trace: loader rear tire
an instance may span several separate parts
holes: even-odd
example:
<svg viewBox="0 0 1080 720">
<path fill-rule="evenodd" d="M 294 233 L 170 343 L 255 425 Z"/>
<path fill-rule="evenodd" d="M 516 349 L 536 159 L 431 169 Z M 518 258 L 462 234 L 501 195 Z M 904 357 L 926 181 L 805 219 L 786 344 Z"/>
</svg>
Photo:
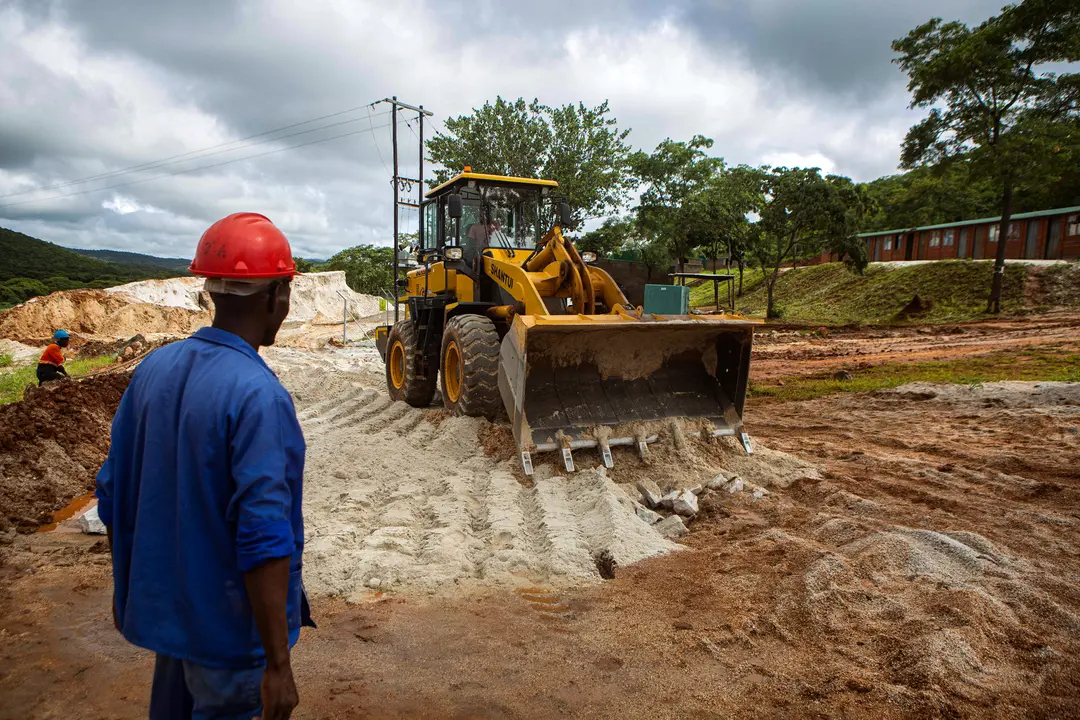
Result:
<svg viewBox="0 0 1080 720">
<path fill-rule="evenodd" d="M 405 402 L 411 406 L 420 408 L 430 406 L 437 386 L 437 370 L 433 368 L 427 373 L 421 373 L 416 327 L 411 319 L 397 322 L 390 331 L 387 339 L 386 362 L 386 379 L 388 391 L 392 400 Z"/>
<path fill-rule="evenodd" d="M 494 418 L 499 414 L 502 407 L 498 384 L 500 341 L 494 323 L 484 315 L 457 315 L 447 323 L 444 331 L 440 361 L 443 404 L 456 415 Z"/>
</svg>

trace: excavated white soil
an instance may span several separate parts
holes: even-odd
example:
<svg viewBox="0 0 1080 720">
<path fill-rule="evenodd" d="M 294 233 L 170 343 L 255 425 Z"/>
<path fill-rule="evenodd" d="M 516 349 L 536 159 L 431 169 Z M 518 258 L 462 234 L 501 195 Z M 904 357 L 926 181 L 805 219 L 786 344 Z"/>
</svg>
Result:
<svg viewBox="0 0 1080 720">
<path fill-rule="evenodd" d="M 565 474 L 552 456 L 537 456 L 538 470 L 531 481 L 518 470 L 516 455 L 492 457 L 485 453 L 485 441 L 498 436 L 513 444 L 509 431 L 482 419 L 447 416 L 440 407 L 421 410 L 388 399 L 382 365 L 374 349 L 356 348 L 315 353 L 288 348 L 269 348 L 263 352 L 295 399 L 308 447 L 305 477 L 305 581 L 310 592 L 360 601 L 379 590 L 427 592 L 466 592 L 497 585 L 582 583 L 600 580 L 595 557 L 605 550 L 622 566 L 679 548 L 637 517 L 626 482 L 639 475 L 650 475 L 667 488 L 715 475 L 719 468 L 698 462 L 669 462 L 657 447 L 651 467 L 629 453 L 619 456 L 615 470 L 607 474 L 596 459 L 581 455 L 579 472 Z M 782 486 L 815 470 L 786 454 L 760 448 L 752 459 L 733 451 L 725 465 L 758 484 Z"/>
</svg>

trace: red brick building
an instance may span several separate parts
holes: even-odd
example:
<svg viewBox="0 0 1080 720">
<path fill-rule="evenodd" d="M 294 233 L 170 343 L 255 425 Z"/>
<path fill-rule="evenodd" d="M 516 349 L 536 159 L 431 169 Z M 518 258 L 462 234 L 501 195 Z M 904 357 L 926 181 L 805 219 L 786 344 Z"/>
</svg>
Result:
<svg viewBox="0 0 1080 720">
<path fill-rule="evenodd" d="M 1000 217 L 986 218 L 904 229 L 899 229 L 859 234 L 866 243 L 870 262 L 969 258 L 974 259 L 992 259 L 996 256 L 1000 221 Z M 1010 259 L 1080 259 L 1080 206 L 1016 214 L 1011 217 L 1005 256 Z M 821 261 L 836 260 L 824 254 Z"/>
</svg>

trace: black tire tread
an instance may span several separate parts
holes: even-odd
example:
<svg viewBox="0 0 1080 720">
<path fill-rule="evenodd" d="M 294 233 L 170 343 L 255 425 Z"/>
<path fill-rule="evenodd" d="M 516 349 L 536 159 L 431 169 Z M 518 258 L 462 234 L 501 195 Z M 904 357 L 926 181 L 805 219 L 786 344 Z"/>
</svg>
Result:
<svg viewBox="0 0 1080 720">
<path fill-rule="evenodd" d="M 461 350 L 463 367 L 461 395 L 457 403 L 450 403 L 443 379 L 443 400 L 456 415 L 495 418 L 501 413 L 502 405 L 498 384 L 500 341 L 494 324 L 489 318 L 479 315 L 458 315 L 448 322 L 444 333 L 441 358 L 445 356 L 446 347 L 452 339 L 456 339 Z"/>
<path fill-rule="evenodd" d="M 437 369 L 431 369 L 428 374 L 422 374 L 419 369 L 418 342 L 417 333 L 414 322 L 410 319 L 400 321 L 394 325 L 389 334 L 387 342 L 386 371 L 387 388 L 391 399 L 404 401 L 412 407 L 423 408 L 430 405 L 436 391 L 438 379 Z M 401 337 L 406 359 L 404 386 L 400 391 L 394 388 L 391 380 L 390 367 L 391 349 L 397 336 Z"/>
</svg>

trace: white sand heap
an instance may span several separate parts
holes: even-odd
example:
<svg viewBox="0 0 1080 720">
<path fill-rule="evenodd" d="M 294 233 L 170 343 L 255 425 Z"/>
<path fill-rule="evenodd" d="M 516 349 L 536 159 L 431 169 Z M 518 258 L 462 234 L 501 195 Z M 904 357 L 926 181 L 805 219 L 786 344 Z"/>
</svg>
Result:
<svg viewBox="0 0 1080 720">
<path fill-rule="evenodd" d="M 208 306 L 206 302 L 200 304 L 200 294 L 203 284 L 202 278 L 192 276 L 167 279 L 155 279 L 131 283 L 106 289 L 106 292 L 118 294 L 129 298 L 134 302 L 141 302 L 159 306 L 180 308 L 198 312 Z"/>
<path fill-rule="evenodd" d="M 27 363 L 31 361 L 36 361 L 42 352 L 41 348 L 25 345 L 14 341 L 8 340 L 0 339 L 0 355 L 11 355 L 14 364 L 18 365 Z"/>
<path fill-rule="evenodd" d="M 364 317 L 377 313 L 380 307 L 379 298 L 355 292 L 346 284 L 345 275 L 341 270 L 297 275 L 292 284 L 291 311 L 285 322 L 294 323 L 328 324 L 341 322 L 345 304 L 351 317 Z M 210 306 L 208 297 L 200 300 L 203 284 L 202 277 L 184 277 L 171 279 L 141 281 L 111 288 L 107 292 L 122 294 L 135 301 L 166 307 L 174 307 L 197 311 Z"/>
<path fill-rule="evenodd" d="M 174 335 L 186 335 L 212 322 L 212 302 L 208 293 L 202 292 L 203 280 L 197 276 L 136 282 L 103 290 L 83 289 L 57 292 L 30 300 L 0 313 L 0 338 L 47 338 L 58 328 L 97 338 L 125 339 L 137 334 L 162 333 Z M 285 324 L 296 327 L 341 323 L 346 302 L 350 319 L 364 318 L 379 313 L 380 298 L 354 292 L 346 284 L 343 271 L 299 275 L 293 280 L 292 307 Z"/>
<path fill-rule="evenodd" d="M 380 306 L 380 298 L 355 292 L 346 285 L 345 273 L 341 271 L 326 272 L 297 275 L 292 284 L 291 309 L 286 322 L 294 322 L 318 324 L 341 323 L 343 315 L 343 306 L 347 300 L 349 316 L 363 318 L 379 312 Z"/>
</svg>

